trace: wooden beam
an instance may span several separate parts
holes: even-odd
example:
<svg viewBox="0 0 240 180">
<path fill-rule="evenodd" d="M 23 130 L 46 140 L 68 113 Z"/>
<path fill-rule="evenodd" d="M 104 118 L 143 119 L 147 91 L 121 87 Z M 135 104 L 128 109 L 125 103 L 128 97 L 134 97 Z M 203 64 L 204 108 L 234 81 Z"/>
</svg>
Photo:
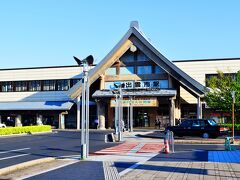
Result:
<svg viewBox="0 0 240 180">
<path fill-rule="evenodd" d="M 129 40 L 127 40 L 114 52 L 110 53 L 109 57 L 103 60 L 94 68 L 89 71 L 89 83 L 90 85 L 98 79 L 106 70 L 107 69 L 111 67 L 125 52 L 129 49 L 132 44 L 133 43 Z M 82 87 L 80 85 L 75 91 L 70 94 L 70 98 L 73 99 L 74 99 L 80 95 L 82 90 L 81 91 Z"/>
</svg>

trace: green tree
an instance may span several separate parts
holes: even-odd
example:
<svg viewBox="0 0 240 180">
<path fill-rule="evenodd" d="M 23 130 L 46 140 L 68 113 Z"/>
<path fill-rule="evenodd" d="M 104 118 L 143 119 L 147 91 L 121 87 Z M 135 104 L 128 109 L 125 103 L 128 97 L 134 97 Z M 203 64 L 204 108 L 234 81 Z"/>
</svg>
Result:
<svg viewBox="0 0 240 180">
<path fill-rule="evenodd" d="M 237 111 L 239 111 L 240 105 L 240 71 L 237 72 L 236 75 L 229 74 L 225 74 L 221 71 L 217 71 L 218 75 L 216 76 L 211 77 L 210 79 L 206 80 L 206 84 L 208 88 L 208 91 L 205 96 L 205 100 L 208 106 L 214 109 L 220 110 L 224 112 L 231 112 L 232 110 L 232 91 L 235 91 L 235 98 L 236 102 L 235 106 Z"/>
</svg>

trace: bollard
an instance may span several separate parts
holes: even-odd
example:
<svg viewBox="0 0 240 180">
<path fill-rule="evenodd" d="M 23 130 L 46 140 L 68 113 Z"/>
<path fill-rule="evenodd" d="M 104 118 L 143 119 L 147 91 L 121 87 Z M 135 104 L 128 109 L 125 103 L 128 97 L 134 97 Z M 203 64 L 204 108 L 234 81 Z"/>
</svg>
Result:
<svg viewBox="0 0 240 180">
<path fill-rule="evenodd" d="M 165 144 L 165 153 L 168 154 L 169 154 L 170 150 L 169 152 L 169 148 L 168 139 L 166 139 Z"/>
<path fill-rule="evenodd" d="M 234 151 L 237 149 L 235 147 L 231 145 L 231 140 L 235 140 L 232 138 L 234 137 L 226 137 L 225 140 L 224 146 L 225 144 L 225 150 L 228 151 Z M 233 142 L 234 142 L 235 141 L 233 141 Z"/>
<path fill-rule="evenodd" d="M 165 153 L 168 154 L 170 153 L 170 143 L 171 145 L 171 152 L 174 153 L 174 139 L 173 132 L 168 130 L 165 137 L 164 141 Z"/>
<path fill-rule="evenodd" d="M 172 149 L 172 153 L 174 153 L 174 136 L 172 130 L 171 133 L 171 137 Z"/>
</svg>

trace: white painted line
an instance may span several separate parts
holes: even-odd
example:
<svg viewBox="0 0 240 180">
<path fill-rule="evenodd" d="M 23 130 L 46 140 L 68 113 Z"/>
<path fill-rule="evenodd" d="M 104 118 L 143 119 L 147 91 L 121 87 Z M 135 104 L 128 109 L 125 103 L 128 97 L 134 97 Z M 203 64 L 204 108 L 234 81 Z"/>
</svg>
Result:
<svg viewBox="0 0 240 180">
<path fill-rule="evenodd" d="M 24 177 L 20 176 L 22 177 L 18 180 L 22 179 L 20 180 L 25 179 L 32 177 L 42 174 L 55 170 L 60 169 L 58 168 L 62 168 L 69 165 L 74 164 L 78 162 L 81 162 L 79 161 L 74 161 L 72 162 L 71 160 L 71 162 L 55 167 L 51 168 L 47 170 L 44 170 L 40 172 L 34 173 L 30 175 L 22 176 Z"/>
<path fill-rule="evenodd" d="M 152 156 L 149 157 L 144 160 L 133 165 L 119 173 L 120 177 L 131 171 L 141 165 L 145 163 L 150 159 L 158 154 L 159 153 L 155 153 L 155 155 L 153 152 Z"/>
<path fill-rule="evenodd" d="M 129 151 L 127 154 L 135 153 L 141 149 L 146 143 L 141 143 L 139 144 Z"/>
<path fill-rule="evenodd" d="M 17 149 L 5 151 L 1 151 L 0 154 L 3 154 L 13 152 L 22 151 L 30 149 L 31 148 L 20 148 L 22 149 Z"/>
<path fill-rule="evenodd" d="M 2 160 L 15 158 L 23 156 L 29 155 L 31 154 L 23 154 L 19 155 L 11 156 L 8 157 L 0 158 L 0 162 Z"/>
</svg>

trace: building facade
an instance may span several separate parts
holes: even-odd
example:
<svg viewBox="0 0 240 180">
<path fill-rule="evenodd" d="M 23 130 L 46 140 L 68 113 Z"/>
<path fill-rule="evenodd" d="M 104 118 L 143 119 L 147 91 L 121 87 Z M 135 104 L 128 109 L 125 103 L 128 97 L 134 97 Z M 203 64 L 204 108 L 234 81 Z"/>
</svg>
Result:
<svg viewBox="0 0 240 180">
<path fill-rule="evenodd" d="M 33 68 L 5 69 L 0 70 L 0 118 L 1 122 L 9 126 L 21 126 L 41 124 L 47 124 L 62 128 L 66 125 L 66 127 L 75 127 L 76 121 L 76 114 L 71 111 L 75 109 L 74 101 L 69 98 L 66 93 L 69 89 L 81 79 L 82 68 L 75 66 L 66 66 L 64 67 L 55 67 Z M 63 122 L 65 118 L 67 118 L 67 122 Z"/>
<path fill-rule="evenodd" d="M 154 127 L 156 120 L 160 121 L 162 126 L 173 125 L 181 118 L 201 117 L 210 117 L 212 112 L 207 108 L 202 100 L 206 91 L 205 84 L 205 79 L 213 74 L 217 74 L 217 70 L 221 70 L 225 73 L 236 73 L 240 67 L 240 59 L 191 60 L 171 62 L 158 51 L 140 30 L 137 22 L 133 22 L 127 32 L 113 49 L 96 66 L 92 66 L 89 72 L 90 92 L 90 128 L 93 124 L 95 119 L 99 120 L 99 129 L 113 128 L 114 126 L 116 100 L 116 92 L 113 88 L 115 83 L 122 84 L 121 93 L 123 97 L 122 103 L 123 109 L 123 119 L 127 125 L 132 119 L 134 127 Z M 49 124 L 59 128 L 80 128 L 81 90 L 82 67 L 74 66 L 64 66 L 62 67 L 24 68 L 16 69 L 4 69 L 0 70 L 0 121 L 10 126 L 21 126 L 39 124 Z"/>
<path fill-rule="evenodd" d="M 139 29 L 138 24 L 133 22 L 127 32 L 119 42 L 98 65 L 89 72 L 89 80 L 91 84 L 98 82 L 99 84 L 99 89 L 96 88 L 92 96 L 97 103 L 98 116 L 100 129 L 114 126 L 115 108 L 115 94 L 111 87 L 113 87 L 114 83 L 122 84 L 123 108 L 123 118 L 126 124 L 129 118 L 132 118 L 134 127 L 145 127 L 154 126 L 157 119 L 161 121 L 162 126 L 173 125 L 181 118 L 181 107 L 180 88 L 183 88 L 195 97 L 197 106 L 195 106 L 198 118 L 202 118 L 202 110 L 201 99 L 204 95 L 205 87 L 176 66 L 159 52 Z M 67 92 L 72 99 L 80 99 L 81 89 L 81 83 L 78 83 Z"/>
<path fill-rule="evenodd" d="M 207 59 L 189 60 L 185 60 L 173 61 L 173 63 L 193 78 L 203 85 L 206 86 L 206 80 L 213 76 L 216 76 L 218 71 L 220 71 L 224 73 L 225 74 L 236 74 L 240 69 L 240 58 L 224 58 L 222 59 Z M 195 104 L 195 98 L 189 93 L 182 88 L 180 89 L 181 93 L 182 114 L 182 118 L 187 118 L 196 117 L 197 115 L 193 105 Z M 212 118 L 219 122 L 222 120 L 223 123 L 227 119 L 231 119 L 231 114 L 228 112 L 217 112 L 207 107 L 207 106 L 203 101 L 203 117 L 208 118 Z"/>
</svg>

